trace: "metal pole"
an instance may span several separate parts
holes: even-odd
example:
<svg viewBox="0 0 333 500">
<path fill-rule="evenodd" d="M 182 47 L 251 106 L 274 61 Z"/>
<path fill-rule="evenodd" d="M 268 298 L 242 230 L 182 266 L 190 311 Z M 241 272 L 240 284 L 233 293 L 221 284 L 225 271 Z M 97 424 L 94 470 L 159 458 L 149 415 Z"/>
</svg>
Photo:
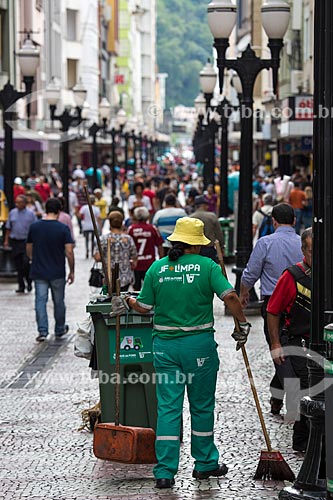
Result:
<svg viewBox="0 0 333 500">
<path fill-rule="evenodd" d="M 320 116 L 319 107 L 330 110 L 333 104 L 332 84 L 333 80 L 333 35 L 332 31 L 333 13 L 331 0 L 316 0 L 314 15 L 314 130 L 314 171 L 312 273 L 312 305 L 310 346 L 312 353 L 308 361 L 309 383 L 309 397 L 301 399 L 301 412 L 309 418 L 310 434 L 305 458 L 294 485 L 283 489 L 279 495 L 279 499 L 323 499 L 332 497 L 333 487 L 333 475 L 331 413 L 328 412 L 327 455 L 330 459 L 327 464 L 327 487 L 332 490 L 326 495 L 326 484 L 325 457 L 323 451 L 323 439 L 325 431 L 325 412 L 332 410 L 332 390 L 326 392 L 326 410 L 324 390 L 314 392 L 313 386 L 324 380 L 324 368 L 316 363 L 323 360 L 327 351 L 323 333 L 325 325 L 333 322 L 333 297 L 332 290 L 333 282 L 332 267 L 333 236 L 331 224 L 333 215 L 333 178 L 331 170 L 333 156 L 332 133 L 333 133 L 331 116 L 326 117 Z"/>
<path fill-rule="evenodd" d="M 96 189 L 98 186 L 97 167 L 98 169 L 98 159 L 97 140 L 97 132 L 96 132 L 94 133 L 93 134 L 93 143 L 92 154 L 93 174 L 93 189 Z"/>
<path fill-rule="evenodd" d="M 4 144 L 4 189 L 9 209 L 13 208 L 14 204 L 13 195 L 13 189 L 14 179 L 16 175 L 16 168 L 13 149 L 13 131 L 11 127 L 7 122 L 11 120 L 13 114 L 9 112 L 4 112 L 3 117 L 5 137 Z"/>
<path fill-rule="evenodd" d="M 221 146 L 220 169 L 220 205 L 219 216 L 227 218 L 229 214 L 228 205 L 228 128 L 229 118 L 225 115 L 224 111 L 221 117 Z"/>
<path fill-rule="evenodd" d="M 3 122 L 5 135 L 4 139 L 4 157 L 5 161 L 4 170 L 4 189 L 10 210 L 14 206 L 13 197 L 13 181 L 16 175 L 16 157 L 13 150 L 13 132 L 9 122 L 16 120 L 16 114 L 12 111 L 7 111 L 19 99 L 26 96 L 26 92 L 22 92 L 16 91 L 9 81 L 7 83 L 0 92 L 0 102 L 3 112 Z"/>
<path fill-rule="evenodd" d="M 201 144 L 203 159 L 203 189 L 205 190 L 207 187 L 209 183 L 209 172 L 210 164 L 209 166 L 210 161 L 209 148 L 209 140 L 208 125 L 205 125 L 204 128 L 201 138 Z"/>
<path fill-rule="evenodd" d="M 215 140 L 216 132 L 218 128 L 216 122 L 212 120 L 209 125 L 210 133 L 211 131 L 210 138 L 210 161 L 209 180 L 209 184 L 213 185 L 214 188 L 215 184 Z"/>
<path fill-rule="evenodd" d="M 143 168 L 143 141 L 142 132 L 139 132 L 139 151 L 140 163 L 140 167 Z"/>
<path fill-rule="evenodd" d="M 116 130 L 114 129 L 111 130 L 112 144 L 112 163 L 111 167 L 112 181 L 111 185 L 112 189 L 112 196 L 115 196 L 116 192 L 116 184 L 115 173 L 116 153 L 116 143 L 115 145 Z"/>
<path fill-rule="evenodd" d="M 136 131 L 132 130 L 132 134 L 133 150 L 133 158 L 134 162 L 133 166 L 134 172 L 135 172 L 137 164 L 136 151 L 137 151 L 136 144 L 136 139 L 135 132 Z"/>
<path fill-rule="evenodd" d="M 62 149 L 62 168 L 63 190 L 63 197 L 65 201 L 65 206 L 64 208 L 67 213 L 69 213 L 69 190 L 68 188 L 69 170 L 68 162 L 69 158 L 69 149 L 68 142 L 67 140 L 63 142 Z"/>
<path fill-rule="evenodd" d="M 253 86 L 250 91 L 242 96 L 241 105 L 241 131 L 240 154 L 240 166 L 241 170 L 239 186 L 238 207 L 237 241 L 236 266 L 233 271 L 236 275 L 236 281 L 235 288 L 238 294 L 240 291 L 240 283 L 242 273 L 248 261 L 252 251 L 252 190 L 253 146 Z"/>
<path fill-rule="evenodd" d="M 125 171 L 127 174 L 128 164 L 128 144 L 129 136 L 128 132 L 126 132 L 124 137 L 125 139 L 125 152 L 124 150 L 125 156 L 125 166 L 124 164 Z"/>
<path fill-rule="evenodd" d="M 329 418 L 326 418 L 326 456 L 327 478 L 327 499 L 333 499 L 333 454 L 331 434 L 331 423 Z M 327 379 L 328 389 L 326 390 L 325 401 L 325 413 L 326 411 L 328 416 L 333 414 L 333 376 L 331 373 L 330 375 L 326 375 Z M 332 363 L 332 358 L 330 359 L 331 363 Z"/>
<path fill-rule="evenodd" d="M 324 302 L 322 306 L 324 310 L 324 317 L 321 324 L 325 325 L 333 322 L 333 267 L 332 263 L 333 241 L 332 219 L 333 215 L 333 175 L 332 171 L 333 153 L 333 129 L 332 116 L 322 119 L 325 128 L 324 135 L 320 137 L 321 143 L 317 146 L 322 149 L 324 157 L 323 165 L 317 164 L 318 171 L 321 166 L 325 175 L 323 199 L 321 202 L 325 210 L 324 215 L 324 223 L 315 215 L 314 227 L 319 226 L 321 239 L 318 243 L 322 246 L 319 254 L 324 254 L 324 266 L 317 261 L 317 265 L 321 264 L 324 281 L 317 284 L 317 288 L 313 293 L 314 300 L 318 300 L 316 294 L 322 283 L 324 283 Z M 324 348 L 326 339 L 326 363 L 327 367 L 325 400 L 326 434 L 324 430 L 326 449 L 326 456 L 321 458 L 326 460 L 326 464 L 321 463 L 321 470 L 326 466 L 326 471 L 327 489 L 327 499 L 333 499 L 333 444 L 331 424 L 331 418 L 333 410 L 333 389 L 332 385 L 333 363 L 333 337 L 324 335 L 324 339 L 319 337 L 318 347 L 319 353 Z M 326 0 L 324 17 L 325 25 L 323 31 L 325 38 L 325 50 L 321 57 L 315 53 L 325 71 L 324 89 L 320 89 L 319 95 L 324 97 L 325 108 L 331 110 L 333 106 L 333 34 L 332 30 L 333 22 L 333 7 L 332 2 Z M 316 9 L 320 9 L 319 0 L 315 0 Z M 316 29 L 320 30 L 320 24 Z M 316 118 L 314 122 L 316 128 Z"/>
</svg>

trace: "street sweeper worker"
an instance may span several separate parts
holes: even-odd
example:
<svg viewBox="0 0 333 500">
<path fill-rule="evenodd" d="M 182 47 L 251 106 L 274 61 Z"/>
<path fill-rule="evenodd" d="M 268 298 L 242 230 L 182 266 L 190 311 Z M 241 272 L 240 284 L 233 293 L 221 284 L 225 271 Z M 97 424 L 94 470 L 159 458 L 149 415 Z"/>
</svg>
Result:
<svg viewBox="0 0 333 500">
<path fill-rule="evenodd" d="M 140 313 L 146 313 L 154 309 L 153 337 L 154 365 L 156 372 L 156 386 L 158 405 L 158 417 L 155 449 L 158 464 L 154 467 L 157 488 L 171 488 L 174 484 L 174 477 L 178 470 L 180 445 L 180 429 L 184 395 L 186 385 L 191 414 L 191 453 L 195 461 L 192 477 L 199 479 L 206 479 L 211 476 L 218 477 L 226 474 L 228 470 L 225 464 L 219 464 L 219 453 L 214 442 L 213 431 L 216 381 L 219 361 L 214 334 L 213 299 L 215 294 L 224 301 L 229 310 L 240 321 L 241 331 L 231 334 L 237 342 L 237 350 L 246 342 L 251 326 L 246 320 L 237 295 L 232 286 L 223 275 L 219 266 L 211 259 L 199 255 L 201 246 L 209 244 L 210 240 L 204 236 L 204 225 L 202 221 L 195 218 L 184 217 L 177 220 L 174 231 L 168 238 L 172 245 L 167 256 L 153 263 L 147 272 L 141 292 L 136 299 L 127 295 L 126 300 L 129 307 Z"/>
</svg>

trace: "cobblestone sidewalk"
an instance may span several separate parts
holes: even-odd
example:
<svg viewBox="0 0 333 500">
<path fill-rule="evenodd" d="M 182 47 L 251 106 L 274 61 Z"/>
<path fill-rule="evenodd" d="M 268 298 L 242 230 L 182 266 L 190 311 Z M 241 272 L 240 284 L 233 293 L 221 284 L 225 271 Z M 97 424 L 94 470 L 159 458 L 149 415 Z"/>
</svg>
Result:
<svg viewBox="0 0 333 500">
<path fill-rule="evenodd" d="M 174 489 L 167 491 L 155 490 L 151 466 L 127 466 L 101 461 L 95 458 L 92 451 L 92 433 L 77 431 L 81 424 L 80 411 L 96 403 L 99 398 L 97 381 L 91 379 L 87 361 L 73 357 L 73 336 L 77 323 L 85 316 L 85 307 L 89 299 L 88 277 L 92 261 L 84 259 L 83 239 L 78 235 L 76 253 L 76 281 L 67 291 L 67 314 L 70 332 L 60 345 L 55 345 L 51 337 L 48 343 L 53 355 L 48 357 L 44 351 L 46 345 L 37 345 L 35 341 L 36 334 L 33 293 L 15 296 L 15 283 L 1 283 L 0 290 L 2 317 L 0 328 L 0 399 L 1 405 L 0 428 L 0 499 L 58 500 L 151 499 L 213 499 L 238 500 L 243 499 L 260 500 L 276 498 L 284 483 L 253 481 L 253 477 L 264 442 L 241 355 L 235 351 L 234 341 L 229 337 L 233 327 L 232 318 L 223 316 L 223 305 L 216 300 L 216 327 L 221 363 L 218 385 L 216 411 L 216 438 L 223 460 L 229 467 L 227 478 L 196 481 L 191 478 L 193 463 L 189 450 L 190 428 L 188 408 L 184 408 L 184 442 L 182 446 L 180 468 Z M 303 458 L 291 451 L 291 426 L 283 423 L 283 418 L 270 416 L 268 386 L 273 367 L 263 338 L 261 318 L 250 318 L 253 325 L 248 351 L 273 446 L 280 450 L 296 474 Z M 22 384 L 14 384 L 23 370 L 27 377 Z"/>
</svg>

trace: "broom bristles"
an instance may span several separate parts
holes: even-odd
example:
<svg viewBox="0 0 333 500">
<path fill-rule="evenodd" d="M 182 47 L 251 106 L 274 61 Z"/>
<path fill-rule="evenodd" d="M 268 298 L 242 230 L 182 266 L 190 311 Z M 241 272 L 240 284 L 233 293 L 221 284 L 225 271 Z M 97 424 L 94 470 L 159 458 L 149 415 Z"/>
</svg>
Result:
<svg viewBox="0 0 333 500">
<path fill-rule="evenodd" d="M 291 482 L 295 480 L 295 476 L 293 472 L 288 465 L 280 452 L 269 452 L 263 450 L 261 453 L 260 459 L 254 478 L 256 480 L 266 480 L 287 481 Z"/>
</svg>

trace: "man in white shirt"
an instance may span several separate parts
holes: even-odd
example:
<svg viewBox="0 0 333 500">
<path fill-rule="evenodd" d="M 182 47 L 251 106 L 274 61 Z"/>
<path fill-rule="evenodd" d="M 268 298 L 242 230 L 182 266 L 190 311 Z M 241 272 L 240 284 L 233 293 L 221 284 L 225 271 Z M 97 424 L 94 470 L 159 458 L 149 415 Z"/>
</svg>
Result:
<svg viewBox="0 0 333 500">
<path fill-rule="evenodd" d="M 82 220 L 82 228 L 83 234 L 85 238 L 86 248 L 86 258 L 89 258 L 89 239 L 91 242 L 91 257 L 94 253 L 94 228 L 88 204 L 86 204 L 81 207 L 79 213 Z M 96 221 L 98 227 L 100 227 L 100 211 L 98 207 L 94 206 L 95 201 L 95 197 L 92 195 L 90 195 L 90 199 L 92 206 L 93 211 Z"/>
</svg>

